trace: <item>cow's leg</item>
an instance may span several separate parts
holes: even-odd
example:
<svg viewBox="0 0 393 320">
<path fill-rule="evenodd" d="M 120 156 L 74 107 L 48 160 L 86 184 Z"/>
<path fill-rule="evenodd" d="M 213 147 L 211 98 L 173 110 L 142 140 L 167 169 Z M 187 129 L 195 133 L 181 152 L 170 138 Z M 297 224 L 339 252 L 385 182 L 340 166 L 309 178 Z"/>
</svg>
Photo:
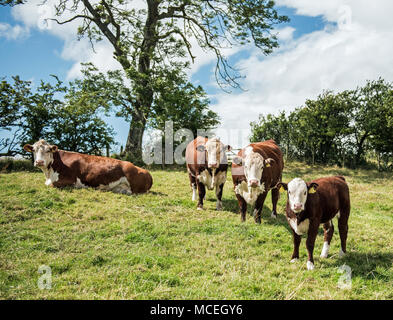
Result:
<svg viewBox="0 0 393 320">
<path fill-rule="evenodd" d="M 189 175 L 190 185 L 191 187 L 193 192 L 192 197 L 192 201 L 196 201 L 197 197 L 197 181 L 195 177 L 196 176 L 193 176 L 189 171 Z"/>
<path fill-rule="evenodd" d="M 339 255 L 341 257 L 345 255 L 346 251 L 346 246 L 348 230 L 348 228 L 349 208 L 345 208 L 340 210 L 340 215 L 338 219 L 338 226 L 341 243 L 341 249 Z"/>
<path fill-rule="evenodd" d="M 261 214 L 263 207 L 264 202 L 266 198 L 268 191 L 266 191 L 259 195 L 256 201 L 254 211 L 254 219 L 256 223 L 260 224 L 261 222 Z"/>
<path fill-rule="evenodd" d="M 272 210 L 271 217 L 275 219 L 276 217 L 277 219 L 277 203 L 279 199 L 280 193 L 278 188 L 275 188 L 271 190 L 272 204 Z"/>
<path fill-rule="evenodd" d="M 205 196 L 206 192 L 205 185 L 203 183 L 199 182 L 198 183 L 197 185 L 198 189 L 198 200 L 197 209 L 199 210 L 203 210 L 203 200 Z"/>
<path fill-rule="evenodd" d="M 297 234 L 296 233 L 292 228 L 293 236 L 293 243 L 294 247 L 293 252 L 291 259 L 291 264 L 299 259 L 299 248 L 301 241 L 301 236 Z"/>
<path fill-rule="evenodd" d="M 222 198 L 224 183 L 223 184 L 217 185 L 216 188 L 216 196 L 217 198 L 216 209 L 220 211 L 223 207 L 222 206 Z"/>
<path fill-rule="evenodd" d="M 316 238 L 317 237 L 318 229 L 319 224 L 310 222 L 306 243 L 306 247 L 308 252 L 307 270 L 313 270 L 314 268 L 313 252 Z"/>
<path fill-rule="evenodd" d="M 322 251 L 320 257 L 323 258 L 327 258 L 328 256 L 331 240 L 333 236 L 334 232 L 334 227 L 332 221 L 326 222 L 328 223 L 323 224 L 324 232 L 324 242 Z"/>
<path fill-rule="evenodd" d="M 242 197 L 238 194 L 236 194 L 237 200 L 238 198 L 239 210 L 240 208 L 241 221 L 244 222 L 246 221 L 247 203 L 244 199 L 243 197 Z"/>
</svg>

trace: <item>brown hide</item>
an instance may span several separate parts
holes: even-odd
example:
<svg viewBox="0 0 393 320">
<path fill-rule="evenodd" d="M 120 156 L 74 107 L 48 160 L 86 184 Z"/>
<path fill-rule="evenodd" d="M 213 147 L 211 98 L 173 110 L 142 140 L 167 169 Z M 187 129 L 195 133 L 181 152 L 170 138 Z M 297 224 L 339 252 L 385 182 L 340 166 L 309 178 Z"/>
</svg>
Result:
<svg viewBox="0 0 393 320">
<path fill-rule="evenodd" d="M 260 183 L 264 183 L 265 191 L 258 198 L 255 204 L 254 217 L 256 223 L 261 223 L 261 212 L 268 192 L 272 189 L 272 216 L 276 217 L 277 213 L 276 209 L 279 196 L 279 192 L 276 186 L 281 181 L 284 165 L 282 152 L 276 143 L 272 140 L 255 143 L 248 145 L 252 147 L 253 151 L 258 153 L 265 159 L 271 158 L 275 161 L 268 167 L 264 166 L 264 167 Z M 234 186 L 234 190 L 242 181 L 247 181 L 242 165 L 238 165 L 233 162 L 232 165 L 232 177 Z M 238 194 L 236 194 L 238 201 L 241 217 L 241 221 L 246 221 L 247 202 Z M 245 150 L 248 146 L 238 152 L 238 156 L 245 159 Z"/>
<path fill-rule="evenodd" d="M 62 187 L 75 184 L 78 177 L 84 185 L 91 187 L 97 187 L 101 185 L 107 185 L 112 182 L 116 181 L 123 177 L 127 177 L 132 193 L 143 193 L 148 191 L 152 185 L 152 178 L 150 174 L 147 170 L 138 167 L 129 162 L 106 157 L 88 155 L 60 150 L 53 154 L 54 160 L 50 166 L 59 174 L 59 179 L 53 185 L 56 187 Z"/>
<path fill-rule="evenodd" d="M 265 188 L 269 189 L 274 188 L 281 179 L 284 166 L 283 155 L 280 149 L 274 140 L 267 140 L 267 141 L 255 143 L 251 143 L 250 145 L 253 149 L 253 151 L 258 153 L 265 159 L 271 158 L 274 159 L 274 163 L 269 167 L 264 167 L 261 182 L 265 182 Z M 234 187 L 242 181 L 246 181 L 246 176 L 245 178 L 243 167 L 232 162 L 232 176 Z M 245 159 L 244 153 L 246 148 L 244 148 L 239 151 L 237 155 Z"/>
<path fill-rule="evenodd" d="M 187 169 L 195 178 L 198 174 L 206 169 L 207 169 L 211 175 L 211 169 L 208 169 L 207 158 L 205 150 L 202 152 L 197 150 L 197 147 L 201 145 L 205 145 L 209 138 L 199 136 L 187 145 L 185 154 Z M 228 167 L 227 163 L 221 163 L 217 169 L 216 173 L 223 171 L 227 171 Z"/>
<path fill-rule="evenodd" d="M 305 206 L 305 210 L 301 213 L 302 220 L 307 219 L 317 220 L 319 224 L 325 223 L 334 218 L 338 211 L 343 211 L 342 214 L 349 213 L 350 205 L 349 189 L 344 177 L 340 176 L 335 176 L 333 177 L 325 177 L 307 182 L 307 186 L 311 183 L 317 183 L 318 185 L 316 192 L 312 194 L 308 194 Z M 286 210 L 287 216 L 291 218 L 296 217 L 296 215 L 290 208 L 288 200 Z"/>
<path fill-rule="evenodd" d="M 318 184 L 315 193 L 310 194 L 310 188 L 305 205 L 305 210 L 296 215 L 290 208 L 289 199 L 287 199 L 286 212 L 287 219 L 289 224 L 291 219 L 297 218 L 297 225 L 303 223 L 309 218 L 309 226 L 307 232 L 307 236 L 306 245 L 308 253 L 308 264 L 311 263 L 311 266 L 307 265 L 308 269 L 313 269 L 314 260 L 313 255 L 314 246 L 320 224 L 323 224 L 324 232 L 324 240 L 329 246 L 334 233 L 334 226 L 331 220 L 339 213 L 338 218 L 338 226 L 341 243 L 342 254 L 346 252 L 346 247 L 348 228 L 348 221 L 350 213 L 350 198 L 349 189 L 344 177 L 339 176 L 320 178 L 305 184 L 309 187 L 312 182 Z M 301 240 L 301 236 L 296 233 L 291 225 L 293 236 L 294 250 L 291 259 L 299 259 L 299 247 Z"/>
<path fill-rule="evenodd" d="M 190 184 L 193 190 L 198 190 L 198 199 L 197 208 L 202 210 L 203 206 L 203 200 L 205 196 L 206 189 L 204 184 L 197 179 L 198 175 L 200 175 L 203 171 L 207 170 L 211 177 L 212 175 L 212 169 L 208 168 L 208 161 L 206 151 L 198 151 L 197 147 L 202 145 L 205 146 L 208 140 L 207 138 L 199 136 L 187 145 L 185 157 L 186 157 L 186 164 L 189 176 Z M 221 210 L 222 206 L 221 202 L 223 190 L 224 183 L 217 187 L 220 189 L 216 190 L 217 202 L 217 210 Z M 221 163 L 215 171 L 215 175 L 216 175 L 222 172 L 227 172 L 228 168 L 228 163 Z M 219 152 L 216 158 L 221 159 L 221 155 Z"/>
</svg>

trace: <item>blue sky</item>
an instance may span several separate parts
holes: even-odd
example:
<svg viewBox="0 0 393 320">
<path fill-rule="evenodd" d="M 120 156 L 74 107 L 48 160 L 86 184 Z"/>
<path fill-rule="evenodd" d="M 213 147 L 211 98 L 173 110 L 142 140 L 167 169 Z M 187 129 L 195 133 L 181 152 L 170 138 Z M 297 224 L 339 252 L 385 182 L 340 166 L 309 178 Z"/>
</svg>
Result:
<svg viewBox="0 0 393 320">
<path fill-rule="evenodd" d="M 391 1 L 377 0 L 379 4 L 378 8 L 368 6 L 366 1 L 340 0 L 329 1 L 277 0 L 279 14 L 289 15 L 291 22 L 277 26 L 281 47 L 270 56 L 266 57 L 254 49 L 236 50 L 230 54 L 230 61 L 241 69 L 246 78 L 242 84 L 247 92 L 236 91 L 231 94 L 224 93 L 214 85 L 214 58 L 206 56 L 198 59 L 190 74 L 192 81 L 203 86 L 211 99 L 211 108 L 220 114 L 222 121 L 222 128 L 248 130 L 250 121 L 255 121 L 259 114 L 275 113 L 281 110 L 290 110 L 302 104 L 306 98 L 312 98 L 325 89 L 339 90 L 348 89 L 380 76 L 388 80 L 393 80 L 392 72 L 387 70 L 389 60 L 386 55 L 393 56 L 392 45 L 380 40 L 391 36 L 392 25 L 390 17 L 385 12 L 391 12 Z M 112 61 L 108 67 L 108 55 L 110 47 L 102 47 L 101 54 L 95 55 L 84 42 L 77 43 L 75 33 L 70 27 L 56 26 L 56 30 L 42 30 L 38 28 L 34 15 L 38 16 L 36 7 L 24 5 L 19 8 L 0 7 L 0 77 L 18 75 L 25 80 L 33 80 L 36 84 L 40 79 L 49 80 L 52 73 L 67 81 L 78 75 L 79 62 L 92 60 L 100 67 L 109 69 L 114 66 Z M 116 140 L 124 145 L 128 131 L 128 125 L 121 119 L 111 118 L 107 120 L 117 131 Z M 0 131 L 0 137 L 6 133 Z M 240 117 L 239 107 L 242 111 Z"/>
</svg>

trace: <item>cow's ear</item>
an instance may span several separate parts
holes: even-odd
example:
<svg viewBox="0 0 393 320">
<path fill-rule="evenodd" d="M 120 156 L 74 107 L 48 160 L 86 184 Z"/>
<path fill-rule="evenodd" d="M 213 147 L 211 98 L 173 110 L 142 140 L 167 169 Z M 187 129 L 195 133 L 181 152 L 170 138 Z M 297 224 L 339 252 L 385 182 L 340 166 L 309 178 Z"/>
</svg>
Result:
<svg viewBox="0 0 393 320">
<path fill-rule="evenodd" d="M 203 145 L 198 145 L 196 148 L 196 150 L 200 152 L 204 152 L 205 150 L 205 146 Z"/>
<path fill-rule="evenodd" d="M 311 194 L 315 193 L 318 186 L 319 186 L 318 184 L 313 182 L 312 184 L 311 182 L 308 186 L 308 193 Z"/>
<path fill-rule="evenodd" d="M 29 152 L 33 152 L 33 146 L 29 144 L 25 144 L 23 148 L 25 151 Z"/>
<path fill-rule="evenodd" d="M 281 192 L 287 191 L 288 188 L 287 183 L 286 183 L 281 182 L 277 184 L 277 189 Z"/>
<path fill-rule="evenodd" d="M 58 147 L 55 145 L 51 145 L 50 148 L 51 152 L 54 153 L 58 151 Z"/>
<path fill-rule="evenodd" d="M 275 161 L 275 160 L 271 158 L 268 158 L 264 160 L 265 164 L 265 167 L 270 167 Z"/>
</svg>

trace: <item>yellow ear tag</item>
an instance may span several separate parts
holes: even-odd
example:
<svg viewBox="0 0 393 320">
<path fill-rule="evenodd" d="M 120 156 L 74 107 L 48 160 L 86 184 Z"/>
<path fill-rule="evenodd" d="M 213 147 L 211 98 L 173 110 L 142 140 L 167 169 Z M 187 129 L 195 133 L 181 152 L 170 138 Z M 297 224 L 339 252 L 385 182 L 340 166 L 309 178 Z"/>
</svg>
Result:
<svg viewBox="0 0 393 320">
<path fill-rule="evenodd" d="M 266 163 L 266 167 L 270 167 L 271 165 L 268 163 Z"/>
<path fill-rule="evenodd" d="M 279 192 L 285 192 L 285 190 L 283 186 L 281 184 L 280 190 L 279 188 Z"/>
<path fill-rule="evenodd" d="M 311 187 L 313 188 L 310 188 L 308 193 L 311 194 L 316 193 L 316 191 L 315 187 Z"/>
</svg>

